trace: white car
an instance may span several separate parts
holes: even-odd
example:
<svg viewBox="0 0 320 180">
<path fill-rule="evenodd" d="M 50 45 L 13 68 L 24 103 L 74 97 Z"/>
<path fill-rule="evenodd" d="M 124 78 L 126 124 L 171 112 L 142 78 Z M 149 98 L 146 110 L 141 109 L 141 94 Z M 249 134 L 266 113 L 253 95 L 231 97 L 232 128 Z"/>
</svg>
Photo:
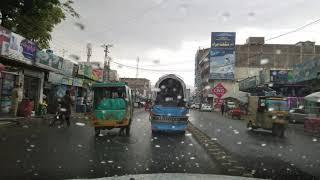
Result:
<svg viewBox="0 0 320 180">
<path fill-rule="evenodd" d="M 202 104 L 201 109 L 199 110 L 204 111 L 212 111 L 213 109 L 211 105 L 207 104 Z"/>
<path fill-rule="evenodd" d="M 192 104 L 190 107 L 190 108 L 195 109 L 199 109 L 200 108 L 200 104 Z"/>
</svg>

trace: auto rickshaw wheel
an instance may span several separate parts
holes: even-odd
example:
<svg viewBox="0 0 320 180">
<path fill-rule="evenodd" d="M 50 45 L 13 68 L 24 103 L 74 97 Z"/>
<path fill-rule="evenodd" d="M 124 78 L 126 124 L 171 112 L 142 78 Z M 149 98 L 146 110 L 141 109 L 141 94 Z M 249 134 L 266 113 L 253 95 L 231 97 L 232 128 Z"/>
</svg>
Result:
<svg viewBox="0 0 320 180">
<path fill-rule="evenodd" d="M 95 136 L 98 136 L 100 133 L 100 128 L 95 127 Z"/>
<path fill-rule="evenodd" d="M 129 125 L 125 128 L 126 136 L 129 136 L 130 134 L 130 128 L 131 130 L 130 125 Z"/>
<path fill-rule="evenodd" d="M 249 131 L 253 131 L 253 129 L 254 129 L 251 121 L 247 123 L 247 127 Z"/>
<path fill-rule="evenodd" d="M 273 124 L 272 130 L 272 134 L 275 136 L 282 137 L 284 137 L 284 129 L 285 131 L 284 125 L 278 124 Z"/>
</svg>

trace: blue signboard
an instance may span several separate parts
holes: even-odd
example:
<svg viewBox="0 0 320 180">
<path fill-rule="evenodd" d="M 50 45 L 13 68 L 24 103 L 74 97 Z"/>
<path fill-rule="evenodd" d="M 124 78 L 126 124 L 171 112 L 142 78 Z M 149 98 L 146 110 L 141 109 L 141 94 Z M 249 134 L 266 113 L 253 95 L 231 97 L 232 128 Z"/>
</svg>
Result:
<svg viewBox="0 0 320 180">
<path fill-rule="evenodd" d="M 211 36 L 211 40 L 210 61 L 210 74 L 209 78 L 212 79 L 218 79 L 233 80 L 234 78 L 235 53 L 235 39 L 236 33 L 234 32 L 212 32 Z"/>
</svg>

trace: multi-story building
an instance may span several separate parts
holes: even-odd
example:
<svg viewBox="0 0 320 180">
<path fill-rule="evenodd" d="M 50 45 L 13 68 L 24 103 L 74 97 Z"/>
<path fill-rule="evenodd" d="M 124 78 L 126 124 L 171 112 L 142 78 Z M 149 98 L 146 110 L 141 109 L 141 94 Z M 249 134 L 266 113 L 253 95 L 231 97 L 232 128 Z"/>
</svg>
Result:
<svg viewBox="0 0 320 180">
<path fill-rule="evenodd" d="M 145 78 L 120 78 L 121 83 L 122 82 L 126 82 L 131 89 L 135 91 L 135 94 L 137 98 L 143 100 L 151 98 L 151 87 L 150 80 L 149 80 Z"/>
<path fill-rule="evenodd" d="M 210 48 L 197 50 L 195 61 L 195 73 L 196 77 L 195 80 L 196 94 L 196 98 L 199 98 L 201 102 L 207 102 L 211 104 L 213 103 L 213 94 L 211 93 L 211 89 L 221 82 L 228 92 L 222 97 L 225 98 L 232 97 L 241 100 L 247 95 L 239 90 L 239 81 L 252 76 L 258 76 L 261 69 L 292 69 L 293 65 L 312 59 L 320 55 L 320 46 L 311 41 L 299 42 L 295 44 L 266 44 L 263 37 L 249 37 L 246 43 L 241 45 L 236 45 L 235 58 L 235 80 L 214 80 L 208 79 L 210 71 L 209 54 Z"/>
</svg>

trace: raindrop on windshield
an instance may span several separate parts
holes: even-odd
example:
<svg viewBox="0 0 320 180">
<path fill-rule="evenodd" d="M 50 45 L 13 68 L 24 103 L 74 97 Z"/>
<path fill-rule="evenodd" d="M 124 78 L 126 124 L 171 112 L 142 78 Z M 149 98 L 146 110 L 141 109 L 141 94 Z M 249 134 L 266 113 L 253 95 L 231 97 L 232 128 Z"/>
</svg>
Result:
<svg viewBox="0 0 320 180">
<path fill-rule="evenodd" d="M 282 53 L 280 49 L 277 49 L 276 51 L 276 55 L 277 53 L 278 55 Z"/>
<path fill-rule="evenodd" d="M 281 157 L 282 155 L 283 154 L 279 153 L 278 156 Z"/>
<path fill-rule="evenodd" d="M 36 146 L 32 144 L 31 143 L 30 147 L 33 148 Z"/>
<path fill-rule="evenodd" d="M 269 59 L 261 59 L 260 62 L 261 65 L 264 65 L 269 63 Z"/>
<path fill-rule="evenodd" d="M 29 152 L 33 150 L 29 148 L 25 149 Z"/>
<path fill-rule="evenodd" d="M 160 62 L 160 60 L 153 60 L 154 65 L 155 64 L 159 64 Z"/>
<path fill-rule="evenodd" d="M 165 89 L 166 87 L 167 86 L 163 85 L 162 84 L 161 89 Z"/>
<path fill-rule="evenodd" d="M 157 140 L 158 138 L 155 136 L 153 139 Z"/>
<path fill-rule="evenodd" d="M 186 133 L 185 136 L 192 136 L 192 134 L 190 133 Z"/>
<path fill-rule="evenodd" d="M 206 88 L 204 89 L 209 90 L 211 88 L 210 85 L 208 85 L 204 87 Z"/>
<path fill-rule="evenodd" d="M 74 123 L 79 126 L 85 126 L 85 123 L 78 122 Z"/>
<path fill-rule="evenodd" d="M 184 141 L 181 141 L 181 144 L 184 144 Z"/>
<path fill-rule="evenodd" d="M 137 121 L 140 122 L 141 120 L 142 119 L 138 118 Z"/>
<path fill-rule="evenodd" d="M 218 129 L 215 131 L 220 132 L 221 132 L 221 129 Z"/>
<path fill-rule="evenodd" d="M 63 166 L 58 166 L 59 169 L 63 168 L 61 167 Z"/>
<path fill-rule="evenodd" d="M 34 173 L 34 176 L 38 176 L 38 173 Z"/>
<path fill-rule="evenodd" d="M 92 170 L 91 168 L 90 172 L 94 172 L 93 168 Z"/>
<path fill-rule="evenodd" d="M 149 168 L 146 168 L 146 171 L 149 171 Z"/>
<path fill-rule="evenodd" d="M 29 128 L 29 126 L 28 125 L 24 125 L 21 127 L 25 128 Z"/>
<path fill-rule="evenodd" d="M 183 97 L 179 95 L 178 97 L 177 95 L 177 99 L 181 99 Z"/>
<path fill-rule="evenodd" d="M 117 166 L 118 170 L 119 169 L 123 168 L 121 166 Z"/>
<path fill-rule="evenodd" d="M 106 164 L 106 162 L 104 161 L 99 162 L 102 164 Z"/>
<path fill-rule="evenodd" d="M 238 130 L 234 130 L 233 131 L 235 134 L 239 134 L 239 131 Z"/>
<path fill-rule="evenodd" d="M 255 16 L 255 13 L 254 12 L 250 12 L 249 11 L 248 16 L 251 17 Z"/>
<path fill-rule="evenodd" d="M 187 117 L 191 116 L 189 115 L 191 114 L 186 114 Z"/>
<path fill-rule="evenodd" d="M 20 163 L 21 161 L 22 160 L 17 160 L 16 163 Z"/>
<path fill-rule="evenodd" d="M 192 142 L 191 144 L 190 142 L 189 146 L 193 146 Z"/>
<path fill-rule="evenodd" d="M 105 136 L 101 133 L 100 132 L 98 136 L 102 137 Z"/>
<path fill-rule="evenodd" d="M 312 139 L 313 142 L 317 142 L 317 139 L 315 138 Z"/>
<path fill-rule="evenodd" d="M 160 148 L 160 145 L 155 145 L 156 148 Z"/>
<path fill-rule="evenodd" d="M 194 160 L 196 158 L 194 157 L 190 157 L 190 160 Z"/>
<path fill-rule="evenodd" d="M 112 163 L 114 162 L 111 160 L 106 161 L 111 164 Z"/>
<path fill-rule="evenodd" d="M 264 143 L 261 144 L 262 148 L 263 147 L 267 145 Z"/>
<path fill-rule="evenodd" d="M 239 145 L 241 145 L 243 143 L 240 141 L 236 143 Z"/>
<path fill-rule="evenodd" d="M 216 141 L 217 141 L 217 138 L 211 138 L 211 140 Z"/>
<path fill-rule="evenodd" d="M 301 157 L 304 159 L 306 159 L 306 156 L 304 155 Z"/>
<path fill-rule="evenodd" d="M 78 144 L 77 147 L 82 148 L 80 147 L 84 147 L 80 144 Z"/>
</svg>

